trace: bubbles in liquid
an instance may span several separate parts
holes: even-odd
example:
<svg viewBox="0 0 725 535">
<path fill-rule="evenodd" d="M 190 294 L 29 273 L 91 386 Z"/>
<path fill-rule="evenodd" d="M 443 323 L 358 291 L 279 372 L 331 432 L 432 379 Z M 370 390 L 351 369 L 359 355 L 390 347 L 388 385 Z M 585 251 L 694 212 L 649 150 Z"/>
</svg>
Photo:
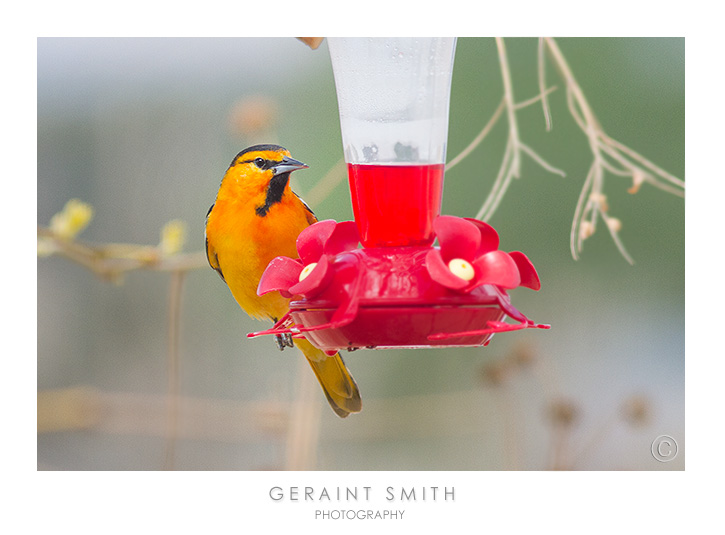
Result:
<svg viewBox="0 0 725 535">
<path fill-rule="evenodd" d="M 368 162 L 372 162 L 377 161 L 378 149 L 377 145 L 373 144 L 368 146 L 363 147 L 362 152 L 364 161 Z"/>
<path fill-rule="evenodd" d="M 396 161 L 409 162 L 415 162 L 419 161 L 419 153 L 418 148 L 410 145 L 405 145 L 399 142 L 394 145 L 394 150 L 396 158 Z"/>
<path fill-rule="evenodd" d="M 448 127 L 448 101 L 450 93 L 450 81 L 455 39 L 427 38 L 408 38 L 374 39 L 330 38 L 329 45 L 337 92 L 344 151 L 347 162 L 366 163 L 440 163 L 444 162 Z"/>
</svg>

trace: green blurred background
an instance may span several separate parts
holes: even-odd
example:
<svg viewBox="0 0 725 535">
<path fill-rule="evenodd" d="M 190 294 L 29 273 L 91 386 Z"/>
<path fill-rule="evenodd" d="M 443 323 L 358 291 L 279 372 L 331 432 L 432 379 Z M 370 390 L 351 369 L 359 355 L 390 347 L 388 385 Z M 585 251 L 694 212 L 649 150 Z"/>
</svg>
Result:
<svg viewBox="0 0 725 535">
<path fill-rule="evenodd" d="M 684 200 L 645 185 L 635 196 L 626 192 L 632 183 L 609 174 L 605 188 L 611 215 L 623 221 L 621 236 L 636 264 L 626 263 L 603 228 L 585 243 L 581 260 L 573 261 L 569 248 L 570 221 L 592 157 L 586 139 L 568 113 L 562 81 L 549 63 L 547 80 L 558 88 L 550 97 L 554 129 L 547 133 L 540 105 L 529 106 L 518 114 L 521 139 L 568 176 L 552 175 L 524 157 L 521 179 L 514 182 L 490 223 L 500 232 L 502 250 L 522 250 L 532 259 L 544 284 L 540 292 L 513 290 L 514 304 L 537 322 L 552 323 L 552 330 L 497 334 L 487 348 L 360 351 L 343 355 L 363 394 L 364 412 L 340 421 L 317 392 L 304 447 L 311 449 L 302 465 L 290 463 L 290 451 L 301 437 L 290 432 L 288 407 L 300 393 L 301 354 L 277 351 L 271 338 L 246 339 L 246 333 L 263 327 L 241 312 L 225 286 L 211 269 L 193 270 L 184 281 L 180 348 L 180 400 L 172 460 L 168 458 L 167 337 L 169 274 L 147 271 L 130 272 L 120 286 L 104 282 L 80 266 L 58 257 L 38 259 L 38 391 L 57 395 L 39 404 L 39 417 L 56 423 L 38 433 L 38 469 L 240 470 L 306 468 L 325 470 L 684 469 L 685 423 L 684 291 Z M 293 177 L 293 188 L 304 197 L 342 156 L 333 77 L 325 42 L 315 51 L 294 39 L 57 39 L 38 39 L 38 223 L 44 225 L 74 196 L 93 205 L 96 217 L 80 238 L 93 242 L 158 243 L 161 226 L 175 218 L 187 222 L 187 252 L 202 250 L 204 218 L 230 160 L 242 147 L 261 142 L 278 142 L 311 168 Z M 606 132 L 676 176 L 684 178 L 684 38 L 572 38 L 557 41 Z M 491 38 L 463 38 L 458 41 L 453 78 L 448 157 L 455 157 L 486 124 L 501 99 L 501 79 L 495 43 Z M 480 148 L 446 175 L 443 213 L 473 217 L 481 206 L 499 169 L 507 128 L 502 120 Z M 506 39 L 517 101 L 537 95 L 537 39 Z M 348 191 L 344 181 L 313 207 L 320 218 L 353 219 Z M 678 440 L 678 456 L 670 463 L 656 462 L 649 451 L 653 440 L 664 433 Z M 259 132 L 239 117 L 239 102 L 260 112 L 268 131 Z"/>
</svg>

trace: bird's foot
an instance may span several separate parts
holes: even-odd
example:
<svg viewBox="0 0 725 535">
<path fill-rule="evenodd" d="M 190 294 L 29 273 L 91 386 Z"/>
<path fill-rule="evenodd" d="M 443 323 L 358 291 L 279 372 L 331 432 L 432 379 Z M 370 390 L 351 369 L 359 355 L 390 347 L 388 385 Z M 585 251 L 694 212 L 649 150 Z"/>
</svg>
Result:
<svg viewBox="0 0 725 535">
<path fill-rule="evenodd" d="M 294 347 L 293 339 L 291 333 L 285 333 L 283 334 L 279 334 L 275 335 L 275 337 L 278 349 L 281 351 L 285 349 L 285 347 Z"/>
</svg>

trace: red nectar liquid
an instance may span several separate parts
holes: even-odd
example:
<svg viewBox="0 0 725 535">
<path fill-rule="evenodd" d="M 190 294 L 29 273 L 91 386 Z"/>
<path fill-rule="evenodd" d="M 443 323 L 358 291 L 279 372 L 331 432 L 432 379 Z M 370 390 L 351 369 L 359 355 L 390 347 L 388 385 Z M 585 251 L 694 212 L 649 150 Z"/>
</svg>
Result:
<svg viewBox="0 0 725 535">
<path fill-rule="evenodd" d="M 363 245 L 367 247 L 408 246 L 430 246 L 434 240 L 432 221 L 440 214 L 444 171 L 444 164 L 424 165 L 396 165 L 348 164 L 349 181 L 355 218 Z"/>
</svg>

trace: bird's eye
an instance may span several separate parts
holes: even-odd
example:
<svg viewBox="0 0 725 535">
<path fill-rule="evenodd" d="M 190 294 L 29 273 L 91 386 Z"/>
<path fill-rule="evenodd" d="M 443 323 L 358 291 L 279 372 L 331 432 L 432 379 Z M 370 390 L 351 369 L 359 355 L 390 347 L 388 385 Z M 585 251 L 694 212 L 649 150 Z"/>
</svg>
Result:
<svg viewBox="0 0 725 535">
<path fill-rule="evenodd" d="M 261 169 L 264 168 L 265 163 L 266 163 L 265 159 L 259 157 L 255 159 L 254 162 L 257 167 Z"/>
</svg>

